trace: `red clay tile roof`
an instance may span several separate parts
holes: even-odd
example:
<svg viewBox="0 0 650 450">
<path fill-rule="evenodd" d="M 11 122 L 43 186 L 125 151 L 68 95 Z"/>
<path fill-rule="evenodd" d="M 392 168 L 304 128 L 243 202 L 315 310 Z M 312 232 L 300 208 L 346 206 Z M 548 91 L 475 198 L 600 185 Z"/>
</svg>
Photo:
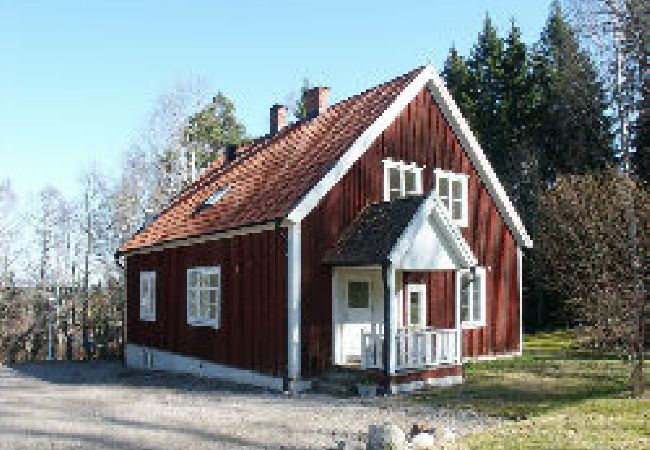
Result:
<svg viewBox="0 0 650 450">
<path fill-rule="evenodd" d="M 150 225 L 126 241 L 119 249 L 120 253 L 182 239 L 234 229 L 248 225 L 265 223 L 285 217 L 298 202 L 327 172 L 362 133 L 370 126 L 421 71 L 422 67 L 336 104 L 312 120 L 291 125 L 274 136 L 265 136 L 237 148 L 237 158 L 231 163 L 227 163 L 221 158 L 211 163 L 207 171 L 195 182 L 174 198 Z M 228 193 L 215 205 L 196 212 L 206 199 L 218 189 L 229 187 Z"/>
</svg>

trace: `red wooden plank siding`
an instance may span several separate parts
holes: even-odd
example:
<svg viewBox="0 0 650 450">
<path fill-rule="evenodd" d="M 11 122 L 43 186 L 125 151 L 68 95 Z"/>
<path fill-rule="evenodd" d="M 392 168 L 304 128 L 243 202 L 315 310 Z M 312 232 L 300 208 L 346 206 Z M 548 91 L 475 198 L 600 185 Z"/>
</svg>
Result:
<svg viewBox="0 0 650 450">
<path fill-rule="evenodd" d="M 209 359 L 221 363 L 281 376 L 286 372 L 286 230 L 279 232 L 271 231 L 128 257 L 127 281 L 129 342 L 157 347 L 180 353 Z M 468 356 L 517 350 L 519 343 L 519 306 L 515 244 L 512 235 L 506 228 L 494 204 L 444 117 L 427 92 L 423 91 L 377 139 L 353 167 L 302 222 L 302 376 L 314 376 L 329 366 L 331 361 L 331 268 L 321 264 L 324 255 L 366 205 L 383 199 L 383 174 L 382 159 L 389 157 L 426 166 L 423 172 L 423 187 L 427 193 L 433 188 L 433 168 L 461 171 L 469 175 L 469 226 L 461 231 L 480 263 L 487 268 L 487 327 L 464 331 L 463 353 Z M 186 268 L 200 265 L 220 265 L 222 269 L 221 329 L 187 326 L 186 321 Z M 449 270 L 422 274 L 405 274 L 404 280 L 416 277 L 426 283 L 429 301 L 428 324 L 447 328 L 454 325 L 455 274 Z M 151 323 L 138 321 L 140 270 L 157 271 L 157 322 Z"/>
<path fill-rule="evenodd" d="M 494 203 L 446 120 L 427 92 L 423 91 L 406 107 L 400 115 L 377 139 L 352 168 L 323 199 L 302 223 L 303 270 L 302 277 L 302 303 L 303 375 L 308 376 L 316 375 L 331 363 L 331 270 L 321 264 L 324 254 L 366 205 L 383 199 L 383 182 L 382 159 L 389 157 L 427 167 L 423 172 L 423 187 L 427 193 L 433 188 L 433 168 L 464 172 L 469 175 L 469 225 L 462 233 L 482 266 L 491 268 L 487 273 L 487 327 L 463 331 L 463 352 L 467 357 L 516 350 L 518 346 L 519 313 L 516 274 L 516 249 L 512 235 L 506 228 Z M 453 326 L 455 310 L 453 306 L 455 291 L 455 277 L 453 272 L 442 271 L 428 274 L 425 279 L 429 291 L 430 321 L 437 326 Z"/>
<path fill-rule="evenodd" d="M 128 342 L 149 346 L 282 377 L 286 366 L 286 296 L 285 292 L 286 262 L 286 238 L 278 236 L 277 231 L 266 231 L 258 233 L 157 252 L 129 256 L 127 261 L 128 329 Z M 222 271 L 221 329 L 189 326 L 186 322 L 186 272 L 189 267 L 219 265 Z M 157 271 L 156 286 L 156 322 L 139 322 L 139 271 L 152 270 Z"/>
</svg>

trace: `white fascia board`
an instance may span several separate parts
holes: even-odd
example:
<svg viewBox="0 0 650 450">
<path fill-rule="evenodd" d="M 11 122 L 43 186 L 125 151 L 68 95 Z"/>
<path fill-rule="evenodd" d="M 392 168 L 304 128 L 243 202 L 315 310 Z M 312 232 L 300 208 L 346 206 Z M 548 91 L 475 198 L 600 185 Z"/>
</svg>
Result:
<svg viewBox="0 0 650 450">
<path fill-rule="evenodd" d="M 431 65 L 427 65 L 416 77 L 397 97 L 393 102 L 357 139 L 352 145 L 341 157 L 334 166 L 303 198 L 288 215 L 287 219 L 292 222 L 300 222 L 316 207 L 318 203 L 348 171 L 381 134 L 399 115 L 403 110 L 427 84 L 435 74 L 435 70 Z"/>
<path fill-rule="evenodd" d="M 444 82 L 437 73 L 433 71 L 428 87 L 432 94 L 435 102 L 438 104 L 467 153 L 470 159 L 502 214 L 505 221 L 513 232 L 518 242 L 528 249 L 532 247 L 533 243 L 513 205 L 485 155 L 481 147 L 446 87 Z"/>
<path fill-rule="evenodd" d="M 436 192 L 434 188 L 419 208 L 407 226 L 389 254 L 389 260 L 397 267 L 399 267 L 400 262 L 408 250 L 413 239 L 421 227 L 425 226 L 429 217 L 433 212 L 443 234 L 443 239 L 450 244 L 450 251 L 457 259 L 460 267 L 467 268 L 478 265 L 478 261 L 456 225 L 452 221 L 450 216 Z"/>
</svg>

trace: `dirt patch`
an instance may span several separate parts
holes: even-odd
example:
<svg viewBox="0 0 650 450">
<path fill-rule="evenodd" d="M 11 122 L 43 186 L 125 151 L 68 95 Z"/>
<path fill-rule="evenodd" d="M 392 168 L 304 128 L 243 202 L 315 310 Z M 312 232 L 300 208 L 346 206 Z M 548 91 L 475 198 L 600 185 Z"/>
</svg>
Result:
<svg viewBox="0 0 650 450">
<path fill-rule="evenodd" d="M 82 448 L 105 449 L 143 449 L 166 448 L 173 449 L 334 448 L 340 440 L 364 440 L 369 424 L 390 422 L 407 429 L 415 422 L 429 422 L 435 427 L 444 427 L 458 434 L 480 431 L 495 421 L 467 411 L 459 411 L 410 405 L 401 398 L 359 399 L 337 399 L 329 396 L 312 394 L 289 396 L 234 384 L 190 376 L 127 369 L 117 362 L 51 362 L 0 367 L 0 449 L 77 449 Z"/>
</svg>

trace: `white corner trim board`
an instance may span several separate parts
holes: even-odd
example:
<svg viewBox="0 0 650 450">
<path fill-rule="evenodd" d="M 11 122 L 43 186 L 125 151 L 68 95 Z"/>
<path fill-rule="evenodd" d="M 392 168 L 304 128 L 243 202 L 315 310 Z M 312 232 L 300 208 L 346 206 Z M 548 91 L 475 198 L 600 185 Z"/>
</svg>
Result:
<svg viewBox="0 0 650 450">
<path fill-rule="evenodd" d="M 302 199 L 287 216 L 288 220 L 298 222 L 305 218 L 318 203 L 347 172 L 381 134 L 399 115 L 410 102 L 427 84 L 427 83 L 436 72 L 431 65 L 427 65 L 404 89 L 388 107 L 356 140 L 329 171 Z"/>
<path fill-rule="evenodd" d="M 299 222 L 294 224 L 290 224 L 288 228 L 288 243 L 287 272 L 288 276 L 287 293 L 287 359 L 287 374 L 290 381 L 299 380 L 301 373 L 301 223 Z"/>
<path fill-rule="evenodd" d="M 130 343 L 126 345 L 127 367 L 141 369 L 156 369 L 179 373 L 186 373 L 208 378 L 219 378 L 237 383 L 263 387 L 277 391 L 281 391 L 284 387 L 282 378 L 261 374 L 253 371 L 231 367 L 193 357 L 178 354 L 150 347 Z M 301 380 L 294 385 L 296 390 L 303 391 L 310 388 L 311 382 L 307 380 Z"/>
</svg>

